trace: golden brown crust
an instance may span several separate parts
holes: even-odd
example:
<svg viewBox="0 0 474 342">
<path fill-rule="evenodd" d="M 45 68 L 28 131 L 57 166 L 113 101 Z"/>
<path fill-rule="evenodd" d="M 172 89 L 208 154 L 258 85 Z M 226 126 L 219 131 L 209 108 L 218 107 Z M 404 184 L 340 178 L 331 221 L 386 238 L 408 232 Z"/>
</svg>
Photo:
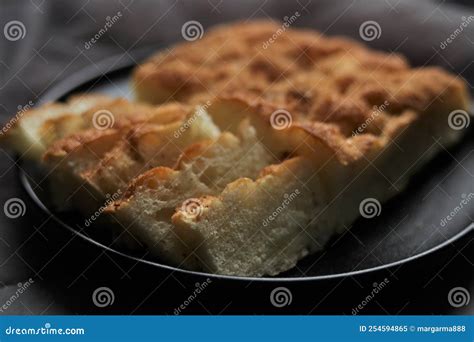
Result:
<svg viewBox="0 0 474 342">
<path fill-rule="evenodd" d="M 198 41 L 179 44 L 167 52 L 161 52 L 135 70 L 134 79 L 138 94 L 146 97 L 151 92 L 155 93 L 149 100 L 161 101 L 175 99 L 188 103 L 200 103 L 217 98 L 233 101 L 238 101 L 269 122 L 272 113 L 279 109 L 283 109 L 290 113 L 292 124 L 287 133 L 299 130 L 321 141 L 335 151 L 340 161 L 346 163 L 358 158 L 375 146 L 382 147 L 384 143 L 395 137 L 409 123 L 417 120 L 420 115 L 445 110 L 466 109 L 468 105 L 468 95 L 463 81 L 436 67 L 422 68 L 410 68 L 405 59 L 398 55 L 369 50 L 359 43 L 347 39 L 325 37 L 314 31 L 297 29 L 282 30 L 282 26 L 272 21 L 256 21 L 248 23 L 239 23 L 217 27 L 206 32 L 204 37 Z"/>
<path fill-rule="evenodd" d="M 199 156 L 206 152 L 212 144 L 213 140 L 209 139 L 205 140 L 195 143 L 194 143 L 185 148 L 179 157 L 174 168 L 179 169 L 183 168 L 185 164 L 196 159 Z"/>
<path fill-rule="evenodd" d="M 114 136 L 118 139 L 124 139 L 132 148 L 136 145 L 138 138 L 147 134 L 168 126 L 173 127 L 177 125 L 190 113 L 191 107 L 176 103 L 170 103 L 157 107 L 153 107 L 146 105 L 132 103 L 124 99 L 116 99 L 111 102 L 109 98 L 109 103 L 105 110 L 112 113 L 113 118 L 109 128 L 94 127 L 94 124 L 90 124 L 91 128 L 87 128 L 86 125 L 82 124 L 83 128 L 78 132 L 57 140 L 52 143 L 47 150 L 44 157 L 46 160 L 51 157 L 65 155 L 70 152 L 86 143 L 100 139 L 107 136 Z M 63 122 L 66 124 L 76 117 L 66 114 L 54 119 L 54 124 L 52 119 L 43 124 L 43 129 L 47 129 L 52 124 L 56 129 Z M 100 110 L 101 106 L 97 106 L 92 109 L 82 114 L 78 119 L 82 122 L 92 122 L 94 113 Z"/>
<path fill-rule="evenodd" d="M 129 183 L 128 187 L 123 195 L 119 201 L 115 201 L 113 206 L 110 207 L 109 210 L 115 210 L 126 202 L 137 192 L 137 188 L 144 186 L 147 188 L 155 189 L 158 182 L 160 179 L 166 180 L 170 179 L 172 175 L 177 173 L 177 171 L 173 169 L 166 167 L 156 167 L 143 173 L 135 178 Z"/>
<path fill-rule="evenodd" d="M 58 140 L 51 145 L 43 156 L 43 160 L 47 161 L 52 158 L 63 157 L 75 150 L 75 149 L 82 148 L 86 145 L 107 137 L 114 139 L 120 139 L 120 131 L 116 129 L 99 130 L 95 129 L 89 129 L 76 134 L 74 134 L 66 138 Z"/>
</svg>

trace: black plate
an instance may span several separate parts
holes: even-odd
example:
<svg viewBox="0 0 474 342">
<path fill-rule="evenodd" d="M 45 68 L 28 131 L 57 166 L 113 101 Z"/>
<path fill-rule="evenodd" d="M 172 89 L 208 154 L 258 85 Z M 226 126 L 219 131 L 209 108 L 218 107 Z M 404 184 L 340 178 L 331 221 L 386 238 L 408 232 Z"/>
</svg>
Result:
<svg viewBox="0 0 474 342">
<path fill-rule="evenodd" d="M 358 274 L 397 266 L 433 252 L 451 243 L 474 228 L 474 198 L 445 225 L 440 222 L 459 206 L 464 197 L 474 193 L 474 131 L 472 123 L 462 142 L 450 151 L 444 151 L 422 169 L 424 170 L 412 179 L 406 191 L 383 205 L 382 215 L 369 220 L 361 218 L 355 222 L 350 230 L 330 241 L 325 251 L 307 257 L 298 263 L 297 267 L 275 278 L 244 278 L 255 280 L 320 280 Z M 150 51 L 142 51 L 131 55 L 110 58 L 83 70 L 64 80 L 49 91 L 40 102 L 63 100 L 72 94 L 80 92 L 97 92 L 129 98 L 134 97 L 129 86 L 130 72 L 134 65 L 148 55 Z M 22 182 L 34 201 L 44 210 L 52 215 L 58 223 L 85 239 L 111 252 L 165 269 L 192 274 L 204 274 L 174 268 L 126 250 L 120 250 L 111 245 L 111 236 L 97 231 L 85 229 L 78 222 L 84 222 L 84 218 L 72 213 L 65 214 L 53 213 L 48 209 L 46 195 L 35 188 L 33 181 L 25 175 L 39 174 L 34 165 L 23 163 L 22 167 L 26 172 L 20 171 Z M 211 277 L 240 278 L 215 275 L 207 275 Z"/>
</svg>

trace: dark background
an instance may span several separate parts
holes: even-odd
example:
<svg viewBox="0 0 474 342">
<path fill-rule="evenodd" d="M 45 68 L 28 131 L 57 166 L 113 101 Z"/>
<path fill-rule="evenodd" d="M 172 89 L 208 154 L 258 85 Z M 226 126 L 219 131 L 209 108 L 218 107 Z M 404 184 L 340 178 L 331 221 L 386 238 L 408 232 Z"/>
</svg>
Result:
<svg viewBox="0 0 474 342">
<path fill-rule="evenodd" d="M 215 23 L 241 19 L 273 17 L 280 20 L 298 10 L 302 15 L 295 26 L 313 27 L 329 35 L 343 34 L 360 40 L 358 28 L 363 21 L 376 20 L 383 27 L 383 38 L 369 43 L 371 47 L 405 54 L 413 65 L 438 64 L 467 79 L 472 93 L 474 84 L 474 22 L 444 51 L 438 47 L 459 25 L 463 16 L 474 15 L 474 10 L 468 6 L 471 1 L 335 1 L 300 0 L 296 1 L 140 1 L 136 0 L 108 1 L 32 1 L 5 0 L 0 3 L 0 28 L 13 19 L 21 21 L 26 26 L 26 37 L 13 43 L 0 34 L 0 112 L 2 122 L 29 102 L 36 103 L 51 87 L 85 66 L 94 65 L 107 56 L 121 55 L 134 60 L 136 50 L 143 48 L 164 48 L 181 39 L 181 25 L 188 20 L 198 20 L 206 28 Z M 3 314 L 58 314 L 111 313 L 124 314 L 137 313 L 171 314 L 193 291 L 196 283 L 205 280 L 165 271 L 112 255 L 82 240 L 56 224 L 30 200 L 20 184 L 15 157 L 2 149 L 0 155 L 0 204 L 13 197 L 24 199 L 27 209 L 26 216 L 12 220 L 0 214 L 0 305 L 6 302 L 17 289 L 18 284 L 32 277 L 35 283 Z M 347 314 L 369 294 L 375 282 L 380 283 L 386 276 L 390 279 L 389 285 L 362 310 L 360 314 L 474 314 L 474 302 L 461 308 L 452 308 L 446 299 L 449 290 L 457 286 L 465 287 L 474 293 L 474 236 L 472 232 L 442 250 L 403 266 L 370 274 L 327 281 L 289 283 L 213 280 L 209 287 L 183 313 L 208 313 L 213 314 L 252 313 Z M 274 308 L 269 301 L 269 294 L 276 286 L 286 286 L 293 293 L 293 302 L 284 308 Z M 96 308 L 91 299 L 93 291 L 100 286 L 107 286 L 115 292 L 115 303 L 107 308 Z M 83 45 L 104 25 L 107 16 L 112 16 L 120 10 L 123 16 L 92 48 L 86 50 Z M 120 63 L 121 57 L 110 63 Z"/>
</svg>

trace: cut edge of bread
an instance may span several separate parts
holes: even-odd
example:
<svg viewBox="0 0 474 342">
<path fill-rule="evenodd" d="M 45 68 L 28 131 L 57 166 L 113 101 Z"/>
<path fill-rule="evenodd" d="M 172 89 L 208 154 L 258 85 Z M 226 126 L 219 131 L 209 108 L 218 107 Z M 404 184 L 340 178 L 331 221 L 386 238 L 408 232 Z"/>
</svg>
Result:
<svg viewBox="0 0 474 342">
<path fill-rule="evenodd" d="M 195 108 L 182 117 L 175 121 L 164 124 L 149 124 L 145 122 L 114 129 L 99 130 L 92 128 L 54 142 L 45 153 L 43 158 L 44 164 L 51 173 L 50 182 L 61 184 L 60 191 L 53 192 L 54 203 L 63 204 L 57 208 L 69 209 L 71 205 L 78 207 L 84 214 L 89 214 L 98 208 L 107 195 L 111 195 L 119 190 L 123 190 L 132 178 L 144 172 L 151 167 L 160 166 L 173 166 L 179 158 L 182 149 L 190 143 L 216 137 L 219 133 L 218 128 L 213 125 L 207 113 L 200 108 Z M 91 206 L 83 198 L 92 197 Z M 189 123 L 184 130 L 179 130 L 187 123 Z M 178 137 L 175 132 L 182 132 Z M 67 181 L 59 182 L 59 178 Z M 174 149 L 168 147 L 173 145 Z"/>
<path fill-rule="evenodd" d="M 202 269 L 200 261 L 195 259 L 195 255 L 189 252 L 189 248 L 174 232 L 171 222 L 171 217 L 179 206 L 186 207 L 189 212 L 200 211 L 199 204 L 192 198 L 219 193 L 229 183 L 244 176 L 255 178 L 263 167 L 275 162 L 275 157 L 257 140 L 255 129 L 244 121 L 240 127 L 238 137 L 226 131 L 216 139 L 199 142 L 189 146 L 184 152 L 174 169 L 160 167 L 152 169 L 133 180 L 121 199 L 110 205 L 106 211 L 115 217 L 127 230 L 148 247 L 152 254 L 172 264 L 191 269 Z"/>
<path fill-rule="evenodd" d="M 66 103 L 48 103 L 40 107 L 31 109 L 23 113 L 14 123 L 2 138 L 2 143 L 10 148 L 22 157 L 38 161 L 40 160 L 47 147 L 46 142 L 46 137 L 50 132 L 51 128 L 46 129 L 44 125 L 49 121 L 59 120 L 62 117 L 72 118 L 78 116 L 96 106 L 109 103 L 112 99 L 106 96 L 90 94 L 72 96 Z"/>
<path fill-rule="evenodd" d="M 228 185 L 220 195 L 202 197 L 195 199 L 201 206 L 200 216 L 191 216 L 181 209 L 177 210 L 172 219 L 176 233 L 185 243 L 205 271 L 224 275 L 253 276 L 275 275 L 294 267 L 301 258 L 322 248 L 332 236 L 345 230 L 361 215 L 360 206 L 365 199 L 374 199 L 379 206 L 407 187 L 410 177 L 415 173 L 441 149 L 448 148 L 461 138 L 462 132 L 454 130 L 448 125 L 447 113 L 438 111 L 418 120 L 408 118 L 403 119 L 404 129 L 395 136 L 391 136 L 382 147 L 347 165 L 334 158 L 323 161 L 303 156 L 297 157 L 266 169 L 257 180 L 239 179 Z M 299 193 L 288 205 L 284 205 L 285 195 L 294 194 L 297 188 Z"/>
</svg>

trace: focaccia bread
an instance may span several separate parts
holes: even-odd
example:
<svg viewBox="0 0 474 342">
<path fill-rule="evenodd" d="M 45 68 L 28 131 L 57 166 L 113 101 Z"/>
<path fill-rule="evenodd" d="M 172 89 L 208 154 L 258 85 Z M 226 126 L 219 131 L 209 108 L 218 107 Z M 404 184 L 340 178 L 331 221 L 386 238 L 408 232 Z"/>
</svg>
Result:
<svg viewBox="0 0 474 342">
<path fill-rule="evenodd" d="M 449 109 L 454 102 L 460 107 L 466 106 L 467 94 L 462 80 L 436 67 L 411 68 L 405 58 L 399 54 L 374 51 L 355 41 L 339 37 L 326 37 L 312 30 L 288 28 L 282 32 L 280 23 L 268 21 L 253 21 L 249 22 L 218 26 L 205 32 L 202 39 L 192 42 L 185 42 L 160 52 L 138 67 L 133 74 L 133 83 L 138 99 L 148 103 L 160 103 L 175 100 L 186 103 L 202 103 L 219 95 L 246 97 L 250 102 L 263 101 L 290 112 L 293 117 L 303 117 L 311 121 L 336 123 L 346 134 L 351 133 L 359 120 L 365 120 L 375 106 L 379 106 L 388 100 L 387 111 L 396 114 L 408 108 L 424 111 L 430 106 Z M 372 125 L 364 133 L 377 133 L 376 125 Z M 270 44 L 265 44 L 276 32 L 279 36 Z M 445 98 L 450 98 L 445 106 Z"/>
<path fill-rule="evenodd" d="M 201 209 L 198 203 L 193 198 L 205 195 L 219 194 L 228 184 L 238 179 L 255 179 L 263 167 L 275 162 L 275 158 L 258 140 L 254 129 L 245 120 L 239 128 L 237 135 L 226 132 L 221 134 L 217 139 L 204 141 L 189 146 L 182 154 L 175 168 L 163 167 L 157 167 L 141 175 L 132 181 L 122 198 L 109 205 L 107 212 L 111 214 L 132 234 L 147 247 L 152 253 L 173 264 L 192 269 L 203 269 L 202 262 L 192 246 L 186 244 L 183 239 L 179 238 L 173 227 L 171 219 L 177 207 L 183 207 L 186 212 L 192 215 L 197 214 Z"/>
<path fill-rule="evenodd" d="M 151 58 L 133 72 L 133 85 L 139 102 L 93 96 L 35 109 L 19 120 L 5 141 L 21 154 L 29 155 L 48 169 L 55 182 L 52 188 L 58 203 L 67 203 L 85 213 L 96 210 L 111 193 L 124 190 L 121 197 L 106 205 L 105 215 L 111 218 L 120 234 L 130 234 L 154 255 L 169 264 L 189 269 L 228 275 L 251 276 L 276 275 L 294 267 L 301 258 L 322 249 L 332 236 L 345 230 L 361 215 L 362 205 L 367 199 L 381 204 L 405 189 L 411 176 L 439 151 L 448 148 L 460 139 L 463 130 L 451 128 L 450 113 L 456 110 L 467 111 L 469 100 L 465 82 L 437 67 L 413 68 L 399 55 L 373 51 L 356 42 L 341 38 L 327 38 L 311 30 L 285 29 L 270 20 L 220 26 L 210 30 L 199 41 L 182 43 Z M 93 120 L 101 110 L 114 113 L 114 122 L 106 127 L 97 127 Z"/>
<path fill-rule="evenodd" d="M 83 94 L 70 97 L 64 104 L 58 102 L 45 104 L 38 108 L 33 108 L 23 113 L 2 138 L 3 143 L 10 147 L 22 157 L 39 161 L 46 150 L 54 141 L 85 129 L 93 127 L 104 129 L 123 126 L 133 122 L 143 121 L 153 110 L 153 106 L 130 102 L 124 99 L 114 98 L 103 95 Z"/>
<path fill-rule="evenodd" d="M 47 149 L 43 156 L 43 163 L 51 174 L 51 181 L 55 184 L 53 193 L 56 204 L 72 203 L 84 213 L 88 214 L 95 211 L 102 204 L 106 197 L 126 188 L 130 180 L 153 167 L 162 166 L 171 167 L 175 165 L 184 149 L 190 144 L 203 140 L 217 137 L 220 131 L 212 122 L 205 111 L 199 107 L 194 108 L 172 104 L 167 104 L 147 113 L 146 119 L 127 124 L 118 127 L 101 130 L 94 128 L 84 130 L 56 141 Z M 193 123 L 183 129 L 187 122 Z"/>
<path fill-rule="evenodd" d="M 463 133 L 450 127 L 448 117 L 453 110 L 467 110 L 469 101 L 467 90 L 463 80 L 436 67 L 411 68 L 402 56 L 369 50 L 355 41 L 339 38 L 328 38 L 307 30 L 290 29 L 280 32 L 278 23 L 254 22 L 222 26 L 208 31 L 200 41 L 183 43 L 158 54 L 136 69 L 133 80 L 138 99 L 155 104 L 175 99 L 185 103 L 213 102 L 208 110 L 215 124 L 223 130 L 235 132 L 242 119 L 247 118 L 264 144 L 283 163 L 271 168 L 272 172 L 254 180 L 237 180 L 231 183 L 218 195 L 199 197 L 200 215 L 187 215 L 178 206 L 172 220 L 177 238 L 193 252 L 202 269 L 211 272 L 252 276 L 273 275 L 293 267 L 302 256 L 321 249 L 327 239 L 351 224 L 360 215 L 359 205 L 365 198 L 373 198 L 382 203 L 404 189 L 411 175 L 439 151 L 455 143 Z M 263 225 L 265 218 L 270 216 L 284 196 L 298 188 L 302 194 L 270 224 Z M 307 182 L 314 187 L 311 192 L 303 191 Z M 279 32 L 277 39 L 265 44 L 275 32 Z M 292 165 L 288 173 L 284 165 Z M 284 160 L 298 155 L 298 159 Z M 279 244 L 287 241 L 287 248 Z"/>
</svg>

